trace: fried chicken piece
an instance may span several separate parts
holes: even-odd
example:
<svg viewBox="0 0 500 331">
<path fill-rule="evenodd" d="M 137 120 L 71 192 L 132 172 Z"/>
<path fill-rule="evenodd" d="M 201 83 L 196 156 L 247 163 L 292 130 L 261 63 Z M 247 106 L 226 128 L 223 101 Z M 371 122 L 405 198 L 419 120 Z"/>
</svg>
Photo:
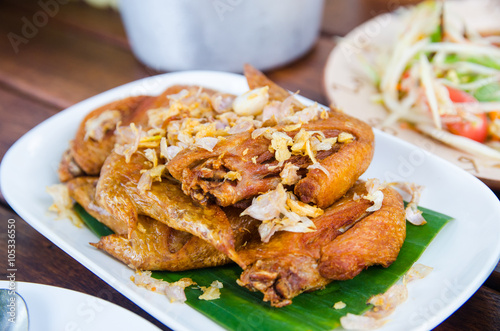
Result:
<svg viewBox="0 0 500 331">
<path fill-rule="evenodd" d="M 104 161 L 114 147 L 115 141 L 114 131 L 118 123 L 127 123 L 135 111 L 139 108 L 142 103 L 151 98 L 146 96 L 137 96 L 135 97 L 130 97 L 107 104 L 94 110 L 87 115 L 80 124 L 75 137 L 70 143 L 70 150 L 63 158 L 59 168 L 59 176 L 61 181 L 64 182 L 74 177 L 82 174 L 93 175 L 98 175 Z"/>
<path fill-rule="evenodd" d="M 320 208 L 325 208 L 341 197 L 354 185 L 356 181 L 367 169 L 373 157 L 374 149 L 374 135 L 370 126 L 364 122 L 341 112 L 333 110 L 328 119 L 308 123 L 303 126 L 306 130 L 316 130 L 324 133 L 326 137 L 337 136 L 341 131 L 350 134 L 354 137 L 353 141 L 345 144 L 341 144 L 340 148 L 320 161 L 320 164 L 328 171 L 328 175 L 319 169 L 313 169 L 308 172 L 306 177 L 302 179 L 295 185 L 294 192 L 302 202 L 315 204 Z"/>
<path fill-rule="evenodd" d="M 341 280 L 351 279 L 368 267 L 377 264 L 387 267 L 395 261 L 406 237 L 406 226 L 404 206 L 400 195 L 392 189 L 385 189 L 382 209 L 368 216 L 361 222 L 356 223 L 351 229 L 328 244 L 322 247 L 322 254 L 319 265 L 320 274 L 330 279 Z M 355 252 L 352 251 L 355 246 Z"/>
<path fill-rule="evenodd" d="M 221 206 L 230 206 L 240 201 L 254 196 L 277 186 L 280 181 L 278 168 L 270 171 L 268 161 L 273 159 L 273 155 L 268 151 L 269 141 L 262 137 L 252 139 L 249 132 L 233 135 L 218 143 L 212 152 L 202 148 L 190 149 L 185 149 L 178 153 L 166 166 L 173 177 L 181 181 L 183 191 L 194 199 L 204 204 L 214 199 Z M 231 180 L 224 178 L 231 170 L 241 175 L 241 180 Z M 259 157 L 253 163 L 251 159 L 255 157 Z"/>
<path fill-rule="evenodd" d="M 97 202 L 114 217 L 128 225 L 128 238 L 137 227 L 138 215 L 146 215 L 167 225 L 177 230 L 188 232 L 206 241 L 244 267 L 234 249 L 234 235 L 230 224 L 224 212 L 217 205 L 200 205 L 184 194 L 178 184 L 171 179 L 163 178 L 161 182 L 154 182 L 149 190 L 142 191 L 137 187 L 143 171 L 148 161 L 140 149 L 131 156 L 130 162 L 126 162 L 125 157 L 112 152 L 105 162 L 97 185 L 96 196 Z"/>
<path fill-rule="evenodd" d="M 373 213 L 365 211 L 373 204 L 370 200 L 354 198 L 366 194 L 365 182 L 359 182 L 341 199 L 325 210 L 324 214 L 314 219 L 317 231 L 305 233 L 281 232 L 275 234 L 268 243 L 253 242 L 238 253 L 247 266 L 237 282 L 241 285 L 264 294 L 264 301 L 270 301 L 272 306 L 282 307 L 291 303 L 293 298 L 303 292 L 320 289 L 333 280 L 352 278 L 368 266 L 375 264 L 380 264 L 386 267 L 395 260 L 404 241 L 406 228 L 404 208 L 401 196 L 391 188 L 383 189 L 384 198 L 381 208 Z M 373 239 L 371 246 L 367 244 Z M 378 255 L 379 250 L 383 253 Z"/>
<path fill-rule="evenodd" d="M 137 228 L 133 230 L 129 240 L 127 237 L 114 234 L 108 236 L 102 237 L 98 243 L 91 245 L 106 252 L 130 267 L 139 270 L 156 270 L 179 271 L 203 268 L 223 265 L 232 262 L 230 258 L 205 241 L 186 232 L 176 230 L 147 216 L 139 216 Z"/>
<path fill-rule="evenodd" d="M 101 249 L 131 267 L 142 270 L 157 270 L 180 271 L 224 265 L 233 262 L 227 255 L 217 250 L 214 246 L 203 240 L 186 232 L 176 230 L 149 217 L 140 215 L 138 219 L 138 224 L 131 234 L 130 239 L 119 235 L 111 235 L 101 238 L 97 244 L 91 244 L 97 248 Z M 248 217 L 239 217 L 239 211 L 227 210 L 228 219 L 235 235 L 235 244 L 237 248 L 243 247 L 249 241 L 257 239 L 255 235 L 258 222 Z"/>
<path fill-rule="evenodd" d="M 134 269 L 145 270 L 159 270 L 178 271 L 223 265 L 232 262 L 230 258 L 205 241 L 186 232 L 176 230 L 147 216 L 138 215 L 137 226 L 131 233 L 130 240 L 126 236 L 129 225 L 121 220 L 115 219 L 95 201 L 95 194 L 98 177 L 80 177 L 72 180 L 67 183 L 70 196 L 76 201 L 92 216 L 112 229 L 116 234 L 109 235 L 101 238 L 99 242 L 91 245 L 106 252 Z M 253 231 L 256 226 L 255 222 L 248 219 L 234 218 L 234 211 L 230 219 L 233 230 L 239 229 L 243 230 L 235 232 L 237 245 L 243 245 L 247 240 L 251 240 Z"/>
<path fill-rule="evenodd" d="M 342 132 L 352 134 L 353 142 L 335 145 L 331 150 L 318 152 L 317 159 L 329 175 L 319 169 L 306 169 L 312 162 L 308 155 L 293 155 L 281 165 L 275 158 L 274 153 L 270 152 L 271 141 L 263 136 L 253 138 L 249 132 L 232 135 L 221 141 L 210 151 L 202 148 L 184 149 L 168 163 L 167 168 L 172 176 L 182 182 L 182 189 L 188 195 L 202 203 L 214 201 L 221 206 L 233 205 L 276 188 L 281 181 L 280 173 L 288 162 L 300 168 L 299 172 L 305 175 L 295 186 L 295 193 L 303 202 L 316 204 L 321 208 L 326 208 L 345 193 L 368 167 L 373 155 L 374 137 L 371 128 L 361 121 L 339 112 L 332 112 L 329 118 L 315 121 L 305 124 L 300 128 L 310 131 L 321 131 L 327 138 L 336 137 Z M 227 178 L 230 172 L 239 174 L 237 178 L 232 180 Z M 284 132 L 293 138 L 299 130 Z M 283 126 L 277 126 L 276 130 L 282 130 Z"/>
<path fill-rule="evenodd" d="M 63 182 L 82 175 L 98 175 L 106 158 L 114 148 L 116 141 L 115 130 L 118 124 L 122 126 L 127 126 L 131 123 L 145 128 L 149 126 L 147 112 L 151 109 L 155 109 L 169 106 L 171 101 L 169 97 L 186 90 L 195 95 L 203 92 L 210 96 L 216 93 L 212 90 L 188 85 L 175 85 L 168 88 L 158 96 L 143 96 L 129 97 L 110 103 L 92 111 L 81 122 L 74 139 L 70 143 L 70 148 L 63 156 L 58 169 L 59 179 Z M 176 114 L 175 116 L 183 116 L 187 114 Z"/>
<path fill-rule="evenodd" d="M 107 211 L 98 204 L 95 199 L 96 188 L 98 180 L 98 177 L 82 176 L 84 177 L 78 177 L 71 180 L 66 183 L 70 196 L 88 212 L 92 216 L 108 227 L 117 234 L 122 235 L 126 235 L 128 232 L 128 224 L 122 220 L 115 218 Z"/>
<path fill-rule="evenodd" d="M 284 89 L 272 81 L 265 75 L 260 71 L 254 67 L 248 64 L 244 64 L 244 74 L 247 80 L 250 89 L 254 89 L 266 86 L 270 87 L 268 91 L 269 95 L 269 100 L 274 101 L 283 101 L 291 95 L 288 91 Z"/>
</svg>

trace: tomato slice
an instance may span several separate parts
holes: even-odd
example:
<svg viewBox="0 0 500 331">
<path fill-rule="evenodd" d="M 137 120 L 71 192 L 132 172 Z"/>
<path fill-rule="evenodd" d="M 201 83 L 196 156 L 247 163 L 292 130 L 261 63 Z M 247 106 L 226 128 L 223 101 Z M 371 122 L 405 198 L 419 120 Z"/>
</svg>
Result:
<svg viewBox="0 0 500 331">
<path fill-rule="evenodd" d="M 447 130 L 454 134 L 462 136 L 482 143 L 486 140 L 488 133 L 488 120 L 485 113 L 478 113 L 476 114 L 471 114 L 470 118 L 465 119 L 457 116 L 452 118 L 450 115 L 444 115 L 442 119 L 445 119 L 444 124 Z M 472 95 L 460 90 L 446 86 L 447 90 L 448 90 L 451 101 L 455 103 L 469 103 L 478 102 Z"/>
</svg>

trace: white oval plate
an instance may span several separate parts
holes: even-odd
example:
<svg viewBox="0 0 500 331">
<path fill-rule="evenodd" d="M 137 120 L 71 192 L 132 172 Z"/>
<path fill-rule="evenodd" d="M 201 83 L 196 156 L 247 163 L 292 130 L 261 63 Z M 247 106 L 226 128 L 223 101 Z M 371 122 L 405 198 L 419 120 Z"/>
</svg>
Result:
<svg viewBox="0 0 500 331">
<path fill-rule="evenodd" d="M 356 60 L 359 55 L 373 49 L 388 48 L 395 43 L 401 30 L 402 22 L 399 13 L 395 12 L 378 16 L 364 23 L 349 33 L 333 50 L 328 57 L 324 72 L 324 88 L 329 101 L 349 114 L 364 120 L 373 126 L 407 141 L 420 147 L 453 163 L 479 178 L 492 188 L 500 190 L 500 161 L 471 155 L 448 146 L 415 131 L 401 127 L 399 123 L 388 126 L 382 126 L 383 120 L 387 117 L 388 113 L 384 106 L 373 102 L 371 98 L 376 92 L 376 88 L 363 77 L 360 62 Z M 464 1 L 447 1 L 446 9 L 457 13 L 466 18 L 466 23 L 480 31 L 500 31 L 498 20 L 500 13 L 500 3 L 495 0 L 468 0 Z"/>
<path fill-rule="evenodd" d="M 479 180 L 457 167 L 425 151 L 376 129 L 376 149 L 373 162 L 363 177 L 367 178 L 374 177 L 389 181 L 400 180 L 415 182 L 426 187 L 420 205 L 455 217 L 438 235 L 418 261 L 434 268 L 433 272 L 423 280 L 409 283 L 409 300 L 400 306 L 382 330 L 427 330 L 442 322 L 468 299 L 482 284 L 496 265 L 500 257 L 500 202 L 492 192 Z M 6 199 L 15 211 L 32 226 L 66 252 L 97 275 L 163 323 L 176 330 L 221 330 L 220 326 L 187 305 L 169 303 L 165 297 L 135 286 L 130 279 L 134 272 L 126 266 L 88 244 L 98 240 L 87 228 L 77 228 L 67 220 L 55 220 L 55 216 L 47 211 L 52 202 L 44 188 L 58 182 L 56 171 L 63 152 L 67 149 L 69 140 L 73 138 L 80 121 L 90 111 L 109 102 L 128 96 L 146 93 L 156 95 L 173 84 L 194 84 L 238 94 L 248 90 L 245 78 L 239 75 L 218 72 L 194 71 L 160 75 L 136 81 L 103 93 L 79 103 L 50 118 L 33 129 L 15 143 L 4 157 L 0 171 L 1 188 Z M 242 318 L 242 328 L 245 322 Z"/>
<path fill-rule="evenodd" d="M 84 331 L 107 330 L 130 330 L 159 331 L 161 330 L 146 320 L 126 309 L 105 300 L 79 292 L 47 285 L 25 282 L 15 282 L 15 291 L 21 295 L 26 303 L 29 315 L 29 331 L 61 330 L 77 330 Z M 9 289 L 10 281 L 0 281 L 0 288 Z"/>
</svg>

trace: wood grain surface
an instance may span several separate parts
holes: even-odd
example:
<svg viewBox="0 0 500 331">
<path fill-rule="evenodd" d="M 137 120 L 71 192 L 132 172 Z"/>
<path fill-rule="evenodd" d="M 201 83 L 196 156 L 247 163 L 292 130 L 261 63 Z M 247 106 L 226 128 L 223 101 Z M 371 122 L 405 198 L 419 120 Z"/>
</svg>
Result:
<svg viewBox="0 0 500 331">
<path fill-rule="evenodd" d="M 12 144 L 25 133 L 42 121 L 75 103 L 119 85 L 156 74 L 137 60 L 131 51 L 118 13 L 109 9 L 97 9 L 80 2 L 71 2 L 59 5 L 56 12 L 48 16 L 46 21 L 39 21 L 40 25 L 18 44 L 12 44 L 12 34 L 23 36 L 23 23 L 41 18 L 39 0 L 0 0 L 0 161 Z M 16 227 L 17 280 L 58 286 L 83 292 L 111 301 L 140 315 L 164 330 L 169 329 L 159 322 L 81 265 L 41 235 L 16 214 L 0 194 L 0 252 L 5 255 L 0 259 L 0 279 L 7 279 L 7 221 L 14 218 Z M 289 89 L 321 103 L 326 103 L 322 82 L 322 72 L 328 55 L 335 46 L 335 39 L 344 35 L 356 26 L 380 13 L 393 9 L 395 4 L 402 4 L 408 1 L 356 0 L 326 0 L 321 34 L 314 48 L 300 59 L 288 65 L 268 72 L 270 78 Z M 479 290 L 459 309 L 439 326 L 435 330 L 498 330 L 500 326 L 500 267 L 495 270 Z"/>
</svg>

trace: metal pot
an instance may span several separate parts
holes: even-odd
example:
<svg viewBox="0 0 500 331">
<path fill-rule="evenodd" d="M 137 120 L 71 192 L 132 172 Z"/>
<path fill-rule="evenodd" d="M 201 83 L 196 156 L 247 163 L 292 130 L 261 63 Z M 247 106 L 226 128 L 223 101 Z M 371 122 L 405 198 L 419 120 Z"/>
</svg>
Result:
<svg viewBox="0 0 500 331">
<path fill-rule="evenodd" d="M 202 69 L 242 72 L 244 62 L 262 70 L 283 65 L 305 54 L 314 44 L 319 34 L 323 5 L 323 0 L 158 0 L 139 1 L 135 0 L 120 0 L 120 12 L 133 52 L 140 61 L 152 68 L 163 71 Z"/>
</svg>

